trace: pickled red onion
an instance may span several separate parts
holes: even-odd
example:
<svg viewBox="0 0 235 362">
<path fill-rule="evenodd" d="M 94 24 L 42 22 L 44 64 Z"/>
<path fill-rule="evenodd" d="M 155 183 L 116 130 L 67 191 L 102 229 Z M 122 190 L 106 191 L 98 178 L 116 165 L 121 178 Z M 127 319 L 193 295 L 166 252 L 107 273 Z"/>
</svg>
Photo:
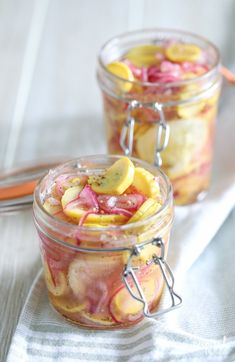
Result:
<svg viewBox="0 0 235 362">
<path fill-rule="evenodd" d="M 79 224 L 77 225 L 81 226 L 83 225 L 88 216 L 88 215 L 92 214 L 96 214 L 98 213 L 98 209 L 97 211 L 92 210 L 88 210 L 88 211 L 84 213 L 84 214 L 79 221 Z"/>
<path fill-rule="evenodd" d="M 133 64 L 128 59 L 124 59 L 126 60 L 123 60 L 123 64 L 124 62 L 129 68 L 132 72 L 135 78 L 139 78 L 140 77 L 142 73 L 141 69 L 137 67 Z"/>
<path fill-rule="evenodd" d="M 141 70 L 141 81 L 144 82 L 148 82 L 148 69 L 144 67 L 142 67 Z"/>
<path fill-rule="evenodd" d="M 109 214 L 118 214 L 123 215 L 129 217 L 131 217 L 136 210 L 141 206 L 145 199 L 145 197 L 138 193 L 134 193 L 136 194 L 130 194 L 117 196 L 99 195 L 97 199 L 100 209 Z"/>
<path fill-rule="evenodd" d="M 114 214 L 121 215 L 129 217 L 131 217 L 133 214 L 134 213 L 125 209 L 118 208 L 114 208 L 108 213 L 110 214 Z"/>
<path fill-rule="evenodd" d="M 78 195 L 77 197 L 68 203 L 65 207 L 65 209 L 68 209 L 79 208 L 85 211 L 90 211 L 94 213 L 97 213 L 99 209 L 99 205 L 97 200 L 97 196 L 95 192 L 93 191 L 89 185 L 86 185 Z"/>
<path fill-rule="evenodd" d="M 160 67 L 160 71 L 163 73 L 171 73 L 176 72 L 180 73 L 181 71 L 181 66 L 178 64 L 176 64 L 166 60 L 164 60 L 163 62 L 162 60 Z"/>
<path fill-rule="evenodd" d="M 64 189 L 65 183 L 67 180 L 69 176 L 67 175 L 60 175 L 56 180 L 56 186 L 55 188 L 58 195 L 58 196 L 62 196 L 64 192 Z"/>
</svg>

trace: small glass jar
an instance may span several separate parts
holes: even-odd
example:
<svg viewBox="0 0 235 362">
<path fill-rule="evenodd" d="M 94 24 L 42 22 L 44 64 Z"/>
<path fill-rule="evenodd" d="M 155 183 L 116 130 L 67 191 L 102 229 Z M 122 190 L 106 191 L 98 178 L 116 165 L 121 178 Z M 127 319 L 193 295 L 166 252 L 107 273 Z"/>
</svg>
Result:
<svg viewBox="0 0 235 362">
<path fill-rule="evenodd" d="M 84 327 L 96 329 L 107 329 L 128 327 L 142 320 L 144 316 L 151 317 L 165 312 L 166 311 L 156 311 L 163 291 L 164 281 L 170 294 L 171 304 L 167 311 L 174 308 L 181 303 L 181 299 L 173 290 L 174 279 L 166 260 L 173 215 L 172 196 L 172 188 L 166 176 L 157 168 L 135 159 L 131 159 L 135 165 L 143 167 L 158 177 L 163 204 L 160 210 L 149 218 L 135 223 L 118 226 L 100 227 L 96 225 L 92 227 L 78 226 L 52 216 L 43 207 L 43 203 L 57 177 L 66 173 L 79 176 L 92 174 L 101 172 L 117 160 L 119 156 L 89 156 L 68 162 L 50 171 L 41 181 L 35 190 L 34 205 L 34 218 L 40 241 L 41 254 L 50 303 L 57 311 L 67 319 Z"/>
<path fill-rule="evenodd" d="M 104 116 L 106 128 L 106 135 L 109 153 L 131 155 L 162 167 L 172 182 L 175 202 L 180 205 L 191 203 L 201 199 L 206 193 L 210 182 L 216 114 L 221 85 L 220 64 L 220 58 L 218 50 L 212 43 L 205 39 L 187 32 L 171 30 L 152 29 L 127 33 L 109 40 L 102 48 L 99 55 L 98 70 L 98 81 L 103 94 Z M 192 78 L 189 71 L 183 80 L 157 83 L 142 81 L 129 81 L 108 71 L 107 65 L 113 62 L 122 60 L 127 52 L 135 47 L 149 44 L 160 45 L 171 41 L 197 45 L 200 48 L 209 68 L 204 74 Z M 187 68 L 187 62 L 183 65 Z"/>
</svg>

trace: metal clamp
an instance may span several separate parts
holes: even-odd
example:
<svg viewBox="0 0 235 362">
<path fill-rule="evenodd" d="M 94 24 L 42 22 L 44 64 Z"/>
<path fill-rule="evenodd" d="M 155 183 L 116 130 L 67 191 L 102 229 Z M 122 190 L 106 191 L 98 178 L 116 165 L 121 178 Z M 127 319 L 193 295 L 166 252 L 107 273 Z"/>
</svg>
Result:
<svg viewBox="0 0 235 362">
<path fill-rule="evenodd" d="M 157 113 L 158 113 L 160 117 L 160 121 L 151 122 L 158 125 L 156 135 L 156 147 L 155 151 L 154 164 L 159 168 L 162 164 L 161 152 L 166 148 L 169 141 L 169 133 L 170 131 L 169 126 L 166 122 L 163 110 L 161 104 L 157 102 L 153 103 L 144 104 L 135 100 L 133 100 L 129 103 L 128 108 L 127 120 L 125 123 L 121 131 L 120 138 L 120 145 L 124 152 L 125 156 L 131 156 L 133 148 L 134 133 L 135 119 L 131 114 L 134 109 L 142 108 L 151 109 Z"/>
<path fill-rule="evenodd" d="M 127 289 L 132 297 L 136 300 L 143 304 L 143 315 L 149 318 L 156 317 L 175 309 L 180 306 L 182 302 L 182 298 L 174 291 L 174 277 L 172 272 L 170 268 L 165 259 L 165 247 L 163 242 L 161 238 L 154 238 L 154 239 L 138 245 L 133 248 L 131 252 L 126 265 L 123 272 L 123 281 Z M 135 273 L 136 268 L 132 268 L 132 258 L 140 254 L 142 249 L 149 244 L 153 245 L 160 249 L 160 256 L 155 255 L 157 254 L 152 255 L 152 259 L 148 263 L 148 265 L 153 264 L 159 266 L 161 272 L 171 298 L 171 306 L 163 310 L 153 313 L 149 311 L 148 301 L 147 301 L 142 288 Z M 133 285 L 136 288 L 134 293 Z M 127 280 L 131 278 L 131 282 Z"/>
</svg>

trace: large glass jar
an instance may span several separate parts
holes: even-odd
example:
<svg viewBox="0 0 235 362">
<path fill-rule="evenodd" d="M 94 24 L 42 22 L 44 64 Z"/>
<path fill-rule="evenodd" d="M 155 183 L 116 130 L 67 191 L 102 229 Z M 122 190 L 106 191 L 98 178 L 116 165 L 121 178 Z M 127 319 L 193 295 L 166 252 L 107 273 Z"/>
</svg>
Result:
<svg viewBox="0 0 235 362">
<path fill-rule="evenodd" d="M 124 225 L 104 227 L 100 228 L 98 224 L 92 227 L 74 225 L 49 214 L 42 206 L 45 199 L 58 176 L 68 174 L 79 176 L 101 172 L 119 158 L 118 156 L 90 156 L 77 159 L 62 165 L 50 171 L 41 181 L 35 190 L 34 209 L 34 218 L 40 241 L 41 254 L 50 303 L 65 318 L 82 326 L 95 329 L 104 329 L 128 327 L 142 320 L 144 316 L 149 317 L 154 316 L 160 300 L 165 282 L 171 297 L 170 310 L 182 301 L 175 293 L 173 288 L 174 280 L 166 260 L 173 214 L 172 203 L 172 188 L 167 178 L 160 170 L 141 161 L 132 158 L 134 165 L 143 167 L 158 177 L 163 204 L 160 210 L 153 215 L 141 221 Z M 156 311 L 157 315 L 165 311 Z"/>
<path fill-rule="evenodd" d="M 219 52 L 213 44 L 204 38 L 183 31 L 152 29 L 123 34 L 108 41 L 102 48 L 99 55 L 98 72 L 98 81 L 103 94 L 104 116 L 106 128 L 106 135 L 109 153 L 131 155 L 162 167 L 172 182 L 176 204 L 188 204 L 201 199 L 205 194 L 209 186 L 211 171 L 215 125 L 221 81 Z M 165 73 L 164 82 L 157 81 L 128 80 L 111 72 L 107 67 L 110 63 L 123 60 L 130 50 L 137 47 L 141 49 L 140 59 L 149 60 L 149 53 L 149 44 L 162 47 L 172 42 L 183 44 L 192 44 L 200 48 L 206 70 L 201 75 L 202 65 L 197 64 L 197 77 L 188 70 L 194 63 L 184 62 L 180 65 L 184 72 L 184 79 L 174 81 L 173 75 Z M 164 66 L 171 67 L 175 64 L 168 62 L 164 62 Z M 142 66 L 143 78 L 145 73 Z"/>
</svg>

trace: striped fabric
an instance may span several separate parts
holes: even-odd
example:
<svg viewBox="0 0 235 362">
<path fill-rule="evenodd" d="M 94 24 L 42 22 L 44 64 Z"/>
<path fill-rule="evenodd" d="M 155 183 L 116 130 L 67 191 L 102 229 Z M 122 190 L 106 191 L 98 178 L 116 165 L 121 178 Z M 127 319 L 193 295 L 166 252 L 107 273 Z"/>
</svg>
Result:
<svg viewBox="0 0 235 362">
<path fill-rule="evenodd" d="M 227 357 L 235 347 L 235 340 L 228 341 L 225 350 L 224 345 L 214 340 L 209 340 L 194 336 L 188 333 L 175 329 L 174 325 L 167 323 L 164 316 L 159 320 L 146 320 L 137 326 L 129 330 L 113 331 L 103 331 L 99 332 L 84 330 L 65 322 L 59 315 L 52 310 L 48 304 L 42 273 L 40 272 L 33 285 L 19 322 L 16 332 L 14 336 L 8 357 L 8 362 L 17 362 L 22 361 L 26 362 L 79 361 L 114 361 L 118 362 L 155 361 L 227 361 Z"/>
</svg>

